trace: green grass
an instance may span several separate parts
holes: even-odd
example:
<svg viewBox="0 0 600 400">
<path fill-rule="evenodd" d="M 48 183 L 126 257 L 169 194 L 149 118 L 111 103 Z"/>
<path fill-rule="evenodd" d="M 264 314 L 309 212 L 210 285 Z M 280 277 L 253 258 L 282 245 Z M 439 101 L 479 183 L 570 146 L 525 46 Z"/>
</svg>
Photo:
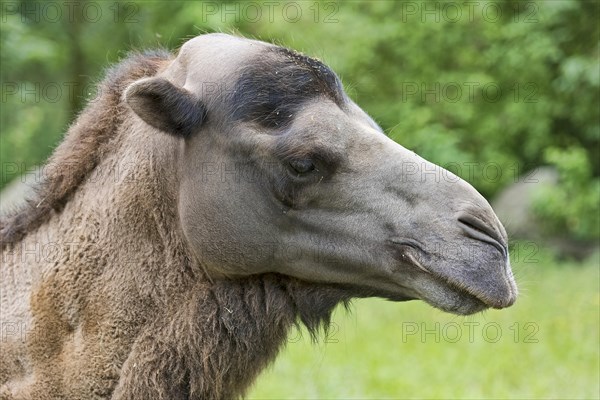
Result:
<svg viewBox="0 0 600 400">
<path fill-rule="evenodd" d="M 583 265 L 556 265 L 551 261 L 518 264 L 514 267 L 522 294 L 514 306 L 505 310 L 493 310 L 470 317 L 458 317 L 442 313 L 421 302 L 394 303 L 373 299 L 355 301 L 351 315 L 340 309 L 335 312 L 333 329 L 327 337 L 322 337 L 313 345 L 305 333 L 299 342 L 290 337 L 290 342 L 272 367 L 262 375 L 249 395 L 249 399 L 323 399 L 488 398 L 547 398 L 600 398 L 599 277 L 598 256 Z M 422 338 L 423 327 L 431 331 Z M 469 324 L 476 323 L 469 334 Z M 410 335 L 411 327 L 419 331 Z M 498 326 L 502 333 L 497 337 Z"/>
</svg>

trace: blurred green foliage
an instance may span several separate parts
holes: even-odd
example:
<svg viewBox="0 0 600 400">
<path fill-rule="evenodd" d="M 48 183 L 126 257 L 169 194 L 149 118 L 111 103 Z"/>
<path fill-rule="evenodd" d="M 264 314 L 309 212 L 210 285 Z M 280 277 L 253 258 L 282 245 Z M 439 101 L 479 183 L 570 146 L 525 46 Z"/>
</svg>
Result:
<svg viewBox="0 0 600 400">
<path fill-rule="evenodd" d="M 592 176 L 591 163 L 586 150 L 578 146 L 573 146 L 565 149 L 550 147 L 545 150 L 545 160 L 549 163 L 557 166 L 560 175 L 563 179 L 558 187 L 545 186 L 537 193 L 538 197 L 534 204 L 534 210 L 543 216 L 547 216 L 546 221 L 546 227 L 550 229 L 555 233 L 568 232 L 578 239 L 583 239 L 597 237 L 600 224 L 600 214 L 597 210 L 600 197 L 600 179 Z"/>
<path fill-rule="evenodd" d="M 599 4 L 595 1 L 516 1 L 443 2 L 369 1 L 226 2 L 206 1 L 137 2 L 53 2 L 15 1 L 2 3 L 2 22 L 0 26 L 2 98 L 0 152 L 3 167 L 0 186 L 47 158 L 76 114 L 94 94 L 93 85 L 101 77 L 102 69 L 118 61 L 131 49 L 159 47 L 176 48 L 187 38 L 212 31 L 234 32 L 285 45 L 325 60 L 341 77 L 351 97 L 376 119 L 394 140 L 465 178 L 488 197 L 536 166 L 554 164 L 561 174 L 560 187 L 545 194 L 535 209 L 551 227 L 581 238 L 599 238 L 598 212 L 600 164 L 599 149 L 600 125 Z"/>
</svg>

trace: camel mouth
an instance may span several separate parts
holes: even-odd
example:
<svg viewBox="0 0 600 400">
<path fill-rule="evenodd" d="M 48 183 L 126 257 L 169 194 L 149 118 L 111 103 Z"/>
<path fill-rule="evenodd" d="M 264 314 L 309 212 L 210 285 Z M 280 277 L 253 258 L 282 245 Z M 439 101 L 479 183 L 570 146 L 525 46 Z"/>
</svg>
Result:
<svg viewBox="0 0 600 400">
<path fill-rule="evenodd" d="M 498 302 L 491 302 L 487 297 L 482 295 L 469 287 L 438 275 L 434 275 L 446 288 L 453 292 L 458 294 L 462 298 L 460 303 L 449 307 L 445 304 L 431 304 L 445 311 L 466 315 L 479 312 L 489 308 L 503 308 L 497 306 Z M 465 313 L 465 307 L 467 310 Z"/>
<path fill-rule="evenodd" d="M 430 301 L 430 293 L 424 293 L 423 299 L 434 306 L 443 310 L 460 314 L 472 314 L 489 308 L 498 309 L 508 308 L 516 302 L 516 286 L 513 281 L 505 280 L 497 282 L 496 286 L 508 288 L 507 293 L 500 296 L 496 293 L 484 292 L 478 286 L 466 281 L 460 281 L 439 273 L 431 272 L 429 276 L 431 280 L 437 281 L 438 286 L 443 287 L 446 291 L 446 297 L 441 302 L 436 300 Z M 450 305 L 446 300 L 450 299 Z"/>
<path fill-rule="evenodd" d="M 496 263 L 477 266 L 472 271 L 457 275 L 451 271 L 456 271 L 456 266 L 445 264 L 450 264 L 447 260 L 443 260 L 439 263 L 430 261 L 432 257 L 417 242 L 404 240 L 393 240 L 396 250 L 396 257 L 402 264 L 411 266 L 418 277 L 419 286 L 414 288 L 418 298 L 443 311 L 461 315 L 473 314 L 489 308 L 500 309 L 511 306 L 516 301 L 517 293 L 516 286 L 511 274 L 496 274 L 496 282 L 481 282 L 477 279 L 487 271 L 497 269 L 511 271 L 507 265 L 500 266 Z M 492 239 L 484 242 L 501 253 L 500 260 L 507 260 L 499 242 L 491 243 Z M 485 291 L 486 284 L 494 290 Z"/>
<path fill-rule="evenodd" d="M 494 303 L 490 302 L 488 298 L 467 286 L 434 272 L 429 272 L 428 278 L 432 281 L 433 285 L 428 285 L 425 290 L 419 290 L 420 299 L 443 311 L 461 315 L 470 315 L 484 310 L 490 308 L 497 308 Z M 440 288 L 444 291 L 444 295 L 441 299 L 438 292 Z M 427 290 L 431 287 L 433 290 Z"/>
</svg>

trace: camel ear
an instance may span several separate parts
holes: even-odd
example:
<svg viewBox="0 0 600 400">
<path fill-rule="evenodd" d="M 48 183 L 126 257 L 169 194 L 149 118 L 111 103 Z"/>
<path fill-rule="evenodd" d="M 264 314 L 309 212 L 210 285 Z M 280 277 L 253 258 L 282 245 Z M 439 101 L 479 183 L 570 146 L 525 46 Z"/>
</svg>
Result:
<svg viewBox="0 0 600 400">
<path fill-rule="evenodd" d="M 190 136 L 201 124 L 206 116 L 206 108 L 192 93 L 183 88 L 177 87 L 164 78 L 146 78 L 135 82 L 126 89 L 124 96 L 126 102 L 137 115 L 148 124 L 158 129 L 173 135 L 185 137 Z"/>
</svg>

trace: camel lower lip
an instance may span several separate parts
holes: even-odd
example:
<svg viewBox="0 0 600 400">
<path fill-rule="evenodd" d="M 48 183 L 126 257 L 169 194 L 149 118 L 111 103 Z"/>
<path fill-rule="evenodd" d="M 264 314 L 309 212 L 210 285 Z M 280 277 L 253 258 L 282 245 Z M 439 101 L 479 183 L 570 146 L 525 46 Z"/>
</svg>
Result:
<svg viewBox="0 0 600 400">
<path fill-rule="evenodd" d="M 513 303 L 510 301 L 506 301 L 502 299 L 492 299 L 483 297 L 475 293 L 467 286 L 461 285 L 456 283 L 452 281 L 439 276 L 436 277 L 443 281 L 446 286 L 452 289 L 460 294 L 460 295 L 470 299 L 471 300 L 480 303 L 483 307 L 482 309 L 488 308 L 501 309 L 509 306 Z"/>
<path fill-rule="evenodd" d="M 434 268 L 424 266 L 411 255 L 407 255 L 407 258 L 412 261 L 417 268 L 427 274 L 428 277 L 442 284 L 445 288 L 449 289 L 458 294 L 465 299 L 465 302 L 470 302 L 477 306 L 473 312 L 477 312 L 487 308 L 501 309 L 509 305 L 504 300 L 495 300 L 483 297 L 477 294 L 473 289 L 466 285 L 455 281 L 437 273 L 436 273 Z M 447 311 L 454 311 L 440 305 L 435 305 L 439 308 L 441 308 Z M 427 295 L 421 297 L 426 300 Z M 461 314 L 465 314 L 462 311 Z"/>
<path fill-rule="evenodd" d="M 453 289 L 458 292 L 463 296 L 464 296 L 481 303 L 481 304 L 486 306 L 486 308 L 491 306 L 488 302 L 464 288 L 462 288 L 456 285 L 451 282 L 446 281 L 446 284 Z"/>
</svg>

